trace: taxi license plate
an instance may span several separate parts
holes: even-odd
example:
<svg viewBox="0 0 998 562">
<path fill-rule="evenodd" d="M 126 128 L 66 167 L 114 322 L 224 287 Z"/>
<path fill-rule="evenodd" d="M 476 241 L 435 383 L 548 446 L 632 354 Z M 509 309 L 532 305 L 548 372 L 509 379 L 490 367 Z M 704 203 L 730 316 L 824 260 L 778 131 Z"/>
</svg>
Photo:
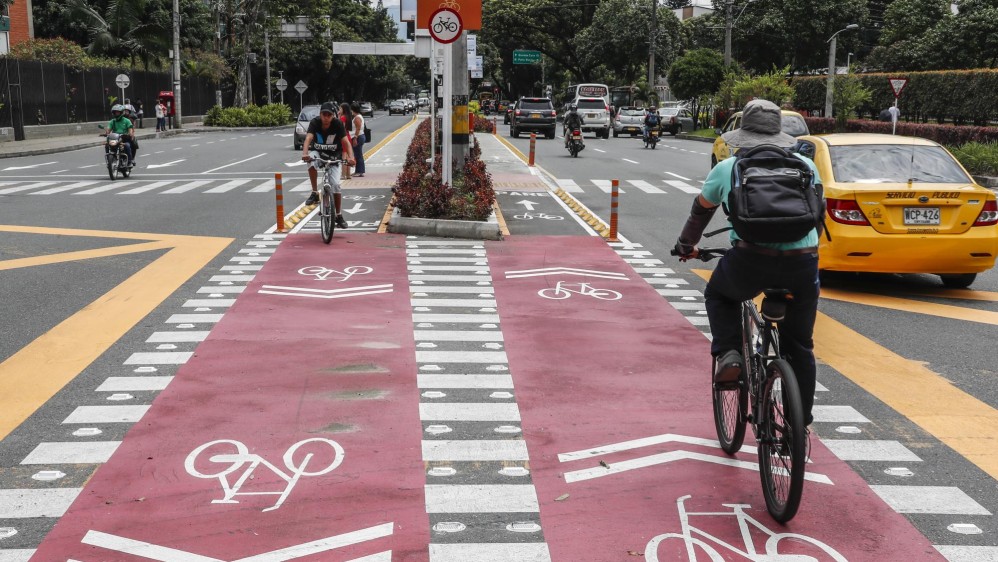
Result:
<svg viewBox="0 0 998 562">
<path fill-rule="evenodd" d="M 529 118 L 536 119 L 541 117 L 541 114 L 537 113 L 531 113 Z"/>
<path fill-rule="evenodd" d="M 940 225 L 940 208 L 936 207 L 904 207 L 904 225 Z"/>
<path fill-rule="evenodd" d="M 593 119 L 598 118 L 598 114 L 592 113 L 587 113 L 586 115 L 586 119 L 587 118 Z"/>
</svg>

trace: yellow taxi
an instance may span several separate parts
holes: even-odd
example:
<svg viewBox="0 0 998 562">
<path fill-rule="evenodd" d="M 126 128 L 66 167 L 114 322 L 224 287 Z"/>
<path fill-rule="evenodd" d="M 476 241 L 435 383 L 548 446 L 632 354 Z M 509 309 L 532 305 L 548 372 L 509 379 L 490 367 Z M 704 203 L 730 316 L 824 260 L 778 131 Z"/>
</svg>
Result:
<svg viewBox="0 0 998 562">
<path fill-rule="evenodd" d="M 742 111 L 733 114 L 727 121 L 723 127 L 715 130 L 717 137 L 713 143 L 711 159 L 711 169 L 720 161 L 730 157 L 733 151 L 720 135 L 738 129 L 741 125 Z M 802 115 L 796 112 L 787 110 L 781 110 L 781 128 L 784 133 L 797 137 L 810 134 L 809 129 Z"/>
<path fill-rule="evenodd" d="M 827 206 L 826 226 L 830 237 L 822 236 L 819 245 L 819 268 L 823 270 L 886 273 L 929 273 L 939 275 L 947 288 L 966 288 L 975 280 L 977 273 L 992 269 L 998 252 L 998 204 L 994 192 L 977 184 L 953 156 L 936 142 L 921 138 L 874 134 L 831 134 L 819 136 L 801 136 L 794 150 L 814 160 L 822 179 Z"/>
</svg>

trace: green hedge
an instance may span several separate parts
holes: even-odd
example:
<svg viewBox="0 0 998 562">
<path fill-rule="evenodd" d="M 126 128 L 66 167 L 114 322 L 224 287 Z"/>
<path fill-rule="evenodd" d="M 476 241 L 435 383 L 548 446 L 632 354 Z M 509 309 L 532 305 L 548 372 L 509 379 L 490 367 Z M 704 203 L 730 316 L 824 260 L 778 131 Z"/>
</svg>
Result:
<svg viewBox="0 0 998 562">
<path fill-rule="evenodd" d="M 250 105 L 244 108 L 235 107 L 223 108 L 217 105 L 212 107 L 204 117 L 204 124 L 208 126 L 231 127 L 269 127 L 285 125 L 293 121 L 291 110 L 290 106 L 279 104 L 268 104 L 263 106 Z"/>
<path fill-rule="evenodd" d="M 959 126 L 917 123 L 898 121 L 896 134 L 900 135 L 926 138 L 945 145 L 957 146 L 972 142 L 989 143 L 998 143 L 998 127 Z M 855 133 L 871 133 L 892 134 L 892 123 L 862 119 L 860 120 L 847 120 L 844 132 Z M 835 120 L 830 118 L 812 117 L 804 117 L 812 134 L 823 134 L 835 132 Z"/>
<path fill-rule="evenodd" d="M 903 121 L 925 122 L 929 120 L 950 121 L 958 125 L 971 124 L 984 127 L 998 118 L 998 69 L 854 74 L 873 93 L 871 101 L 859 108 L 859 116 L 876 117 L 880 111 L 894 103 L 894 96 L 889 82 L 889 78 L 904 78 L 908 80 L 899 101 Z M 826 76 L 794 77 L 792 84 L 795 91 L 793 101 L 796 108 L 820 112 L 825 107 Z"/>
</svg>

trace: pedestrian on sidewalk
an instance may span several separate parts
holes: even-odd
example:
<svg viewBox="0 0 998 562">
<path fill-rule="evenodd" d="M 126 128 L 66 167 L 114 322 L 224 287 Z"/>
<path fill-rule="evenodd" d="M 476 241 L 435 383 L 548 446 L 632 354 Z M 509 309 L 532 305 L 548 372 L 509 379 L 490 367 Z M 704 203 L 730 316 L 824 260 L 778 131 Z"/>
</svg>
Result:
<svg viewBox="0 0 998 562">
<path fill-rule="evenodd" d="M 343 124 L 347 134 L 347 139 L 353 148 L 353 136 L 350 132 L 354 130 L 352 125 L 353 115 L 349 104 L 345 102 L 340 104 L 339 109 L 339 118 Z M 342 167 L 343 177 L 344 180 L 348 180 L 352 178 L 351 166 L 345 163 Z"/>
<path fill-rule="evenodd" d="M 155 113 L 157 121 L 156 130 L 157 132 L 166 131 L 166 113 L 167 109 L 161 98 L 157 98 L 156 103 L 155 109 Z"/>
<path fill-rule="evenodd" d="M 143 103 L 141 99 L 138 99 L 135 105 L 136 109 L 136 115 L 138 122 L 140 128 L 144 128 L 142 122 L 143 124 L 143 117 L 144 113 L 143 108 Z"/>
<path fill-rule="evenodd" d="M 356 162 L 355 171 L 352 177 L 363 177 L 366 170 L 363 154 L 363 147 L 366 143 L 365 128 L 365 119 L 361 113 L 359 102 L 352 102 L 351 107 L 353 115 L 353 124 L 352 145 L 354 149 L 354 154 Z"/>
</svg>

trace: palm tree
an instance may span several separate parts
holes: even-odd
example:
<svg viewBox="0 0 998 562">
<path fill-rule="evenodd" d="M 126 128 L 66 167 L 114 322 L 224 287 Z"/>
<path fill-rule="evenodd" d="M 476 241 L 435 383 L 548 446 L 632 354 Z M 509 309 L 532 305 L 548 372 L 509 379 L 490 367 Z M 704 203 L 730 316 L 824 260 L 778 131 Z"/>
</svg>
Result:
<svg viewBox="0 0 998 562">
<path fill-rule="evenodd" d="M 85 47 L 89 54 L 131 59 L 133 65 L 138 58 L 147 69 L 151 63 L 158 67 L 162 66 L 161 58 L 170 46 L 169 30 L 157 21 L 162 18 L 150 18 L 147 0 L 111 0 L 103 16 L 85 0 L 70 0 L 69 6 L 73 14 L 87 25 L 91 42 Z"/>
</svg>

